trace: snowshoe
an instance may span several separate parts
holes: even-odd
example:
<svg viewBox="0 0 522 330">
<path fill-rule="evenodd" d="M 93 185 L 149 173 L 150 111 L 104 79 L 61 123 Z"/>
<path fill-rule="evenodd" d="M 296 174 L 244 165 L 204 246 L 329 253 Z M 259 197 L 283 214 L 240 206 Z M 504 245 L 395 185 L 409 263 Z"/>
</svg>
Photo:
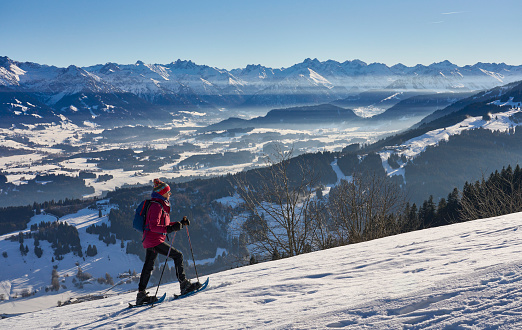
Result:
<svg viewBox="0 0 522 330">
<path fill-rule="evenodd" d="M 195 286 L 196 284 L 197 289 L 189 292 L 183 295 L 180 295 L 174 294 L 173 300 L 175 300 L 185 298 L 194 295 L 203 290 L 206 289 L 209 283 L 209 278 L 207 278 L 205 282 L 201 284 L 200 282 L 194 283 Z"/>
<path fill-rule="evenodd" d="M 164 301 L 166 297 L 166 293 L 165 292 L 162 296 L 156 299 L 149 299 L 150 303 L 144 302 L 141 303 L 143 304 L 138 304 L 134 305 L 130 303 L 129 304 L 129 308 L 141 307 L 150 306 L 154 306 Z M 151 298 L 155 298 L 153 297 L 148 297 Z M 146 292 L 145 295 L 147 294 Z"/>
<path fill-rule="evenodd" d="M 150 304 L 155 302 L 158 301 L 158 298 L 154 296 L 150 296 L 149 297 L 148 292 L 143 291 L 139 291 L 137 295 L 136 301 L 136 305 Z"/>
<path fill-rule="evenodd" d="M 199 282 L 192 283 L 187 279 L 184 280 L 184 281 L 180 283 L 180 287 L 181 295 L 185 295 L 190 292 L 198 290 L 203 285 Z"/>
</svg>

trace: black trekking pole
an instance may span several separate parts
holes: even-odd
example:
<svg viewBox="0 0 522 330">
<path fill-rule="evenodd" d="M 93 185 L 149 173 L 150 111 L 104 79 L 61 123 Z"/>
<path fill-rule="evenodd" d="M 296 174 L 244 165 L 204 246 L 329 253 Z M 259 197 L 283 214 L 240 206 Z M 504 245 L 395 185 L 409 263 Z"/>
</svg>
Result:
<svg viewBox="0 0 522 330">
<path fill-rule="evenodd" d="M 197 271 L 195 260 L 192 248 L 190 237 L 188 229 L 188 226 L 186 226 L 187 236 L 188 236 L 189 244 L 193 260 L 195 271 L 197 279 L 198 283 L 199 281 L 199 277 Z"/>
<path fill-rule="evenodd" d="M 156 292 L 154 296 L 156 299 L 158 293 L 161 282 L 162 277 L 169 258 L 170 252 L 172 248 L 172 245 L 174 241 L 176 234 L 176 232 L 174 232 L 174 235 L 169 246 L 169 248 L 164 265 L 163 269 L 161 273 L 157 288 Z M 151 307 L 153 307 L 154 303 L 153 304 L 152 302 Z M 168 239 L 168 234 L 167 237 Z"/>
</svg>

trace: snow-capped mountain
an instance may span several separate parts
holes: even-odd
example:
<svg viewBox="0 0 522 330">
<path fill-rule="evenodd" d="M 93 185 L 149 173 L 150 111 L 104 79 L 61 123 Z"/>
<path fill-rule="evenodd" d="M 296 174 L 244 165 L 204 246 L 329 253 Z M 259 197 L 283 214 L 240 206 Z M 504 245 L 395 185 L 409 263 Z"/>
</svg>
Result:
<svg viewBox="0 0 522 330">
<path fill-rule="evenodd" d="M 112 117 L 130 118 L 143 117 L 148 119 L 161 113 L 163 122 L 168 121 L 170 114 L 183 110 L 199 109 L 203 112 L 217 113 L 219 109 L 257 109 L 265 112 L 274 108 L 313 105 L 335 101 L 364 91 L 389 89 L 398 92 L 446 92 L 483 90 L 522 79 L 522 66 L 482 63 L 461 67 L 446 61 L 427 66 L 421 65 L 410 67 L 399 64 L 390 67 L 380 63 L 368 64 L 359 60 L 340 62 L 330 60 L 322 62 L 316 59 L 307 59 L 288 68 L 274 69 L 258 65 L 250 65 L 244 68 L 231 70 L 218 69 L 188 61 L 178 60 L 169 64 L 146 64 L 141 61 L 131 64 L 110 63 L 81 68 L 73 65 L 63 68 L 26 62 L 17 62 L 6 57 L 0 57 L 0 85 L 17 92 L 26 93 L 64 116 L 78 116 L 78 112 L 83 112 L 82 122 L 86 118 L 96 122 Z M 9 104 L 3 103 L 0 112 L 14 112 Z M 150 110 L 140 112 L 144 107 Z"/>
</svg>

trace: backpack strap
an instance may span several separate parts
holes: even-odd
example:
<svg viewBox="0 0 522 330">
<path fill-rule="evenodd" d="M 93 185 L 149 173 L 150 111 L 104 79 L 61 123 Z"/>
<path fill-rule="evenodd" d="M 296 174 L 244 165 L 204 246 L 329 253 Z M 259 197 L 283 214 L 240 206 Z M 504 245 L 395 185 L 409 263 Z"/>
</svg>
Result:
<svg viewBox="0 0 522 330">
<path fill-rule="evenodd" d="M 146 214 L 145 212 L 146 218 L 144 230 L 144 237 L 142 241 L 143 242 L 145 238 L 146 232 L 146 231 L 150 231 L 148 223 L 148 212 L 152 203 L 156 203 L 156 204 L 160 205 L 161 210 L 161 214 L 165 213 L 164 209 L 162 204 L 156 201 L 150 200 L 147 207 Z M 158 233 L 166 236 L 168 234 L 162 233 Z"/>
</svg>

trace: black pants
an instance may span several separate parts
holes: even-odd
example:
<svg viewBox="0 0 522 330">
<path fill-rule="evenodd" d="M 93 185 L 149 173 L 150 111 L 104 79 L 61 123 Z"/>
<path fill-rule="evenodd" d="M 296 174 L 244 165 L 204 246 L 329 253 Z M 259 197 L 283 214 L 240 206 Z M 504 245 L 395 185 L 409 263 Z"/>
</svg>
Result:
<svg viewBox="0 0 522 330">
<path fill-rule="evenodd" d="M 139 285 L 139 291 L 142 291 L 146 289 L 149 280 L 153 269 L 155 260 L 158 254 L 159 253 L 166 256 L 169 251 L 169 245 L 164 242 L 154 247 L 146 249 L 146 256 L 144 265 L 141 274 Z M 179 283 L 183 282 L 186 278 L 183 267 L 183 254 L 178 250 L 171 247 L 169 257 L 174 260 L 176 273 Z"/>
</svg>

